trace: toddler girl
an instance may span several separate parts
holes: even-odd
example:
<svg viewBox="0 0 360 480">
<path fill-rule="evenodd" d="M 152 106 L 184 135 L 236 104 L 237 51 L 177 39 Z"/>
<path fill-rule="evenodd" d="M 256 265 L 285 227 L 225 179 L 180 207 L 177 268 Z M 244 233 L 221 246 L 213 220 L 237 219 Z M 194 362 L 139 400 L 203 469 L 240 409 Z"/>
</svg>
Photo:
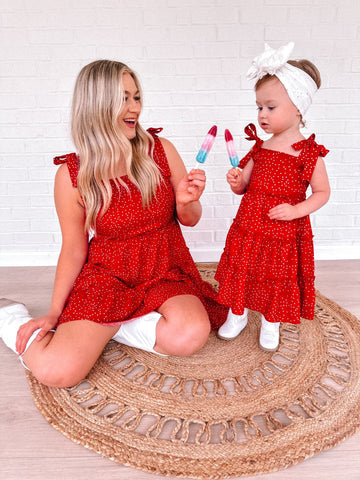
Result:
<svg viewBox="0 0 360 480">
<path fill-rule="evenodd" d="M 217 333 L 219 337 L 228 340 L 235 338 L 247 324 L 247 310 L 251 309 L 261 313 L 260 347 L 267 351 L 276 351 L 278 347 L 280 322 L 300 324 L 300 317 L 313 320 L 315 303 L 313 238 L 309 215 L 324 205 L 329 199 L 330 189 L 323 158 L 329 151 L 316 143 L 314 133 L 306 140 L 299 129 L 304 123 L 303 118 L 321 81 L 317 67 L 307 60 L 293 61 L 288 60 L 294 46 L 292 42 L 276 51 L 266 45 L 263 53 L 255 58 L 247 76 L 256 79 L 255 89 L 259 126 L 272 137 L 265 141 L 260 139 L 252 123 L 245 128 L 247 139 L 255 141 L 255 145 L 241 161 L 238 168 L 231 168 L 226 177 L 233 193 L 244 196 L 228 234 L 225 247 L 215 277 L 219 282 L 218 300 L 223 304 L 231 307 L 226 321 Z M 310 183 L 311 195 L 306 198 L 306 190 Z"/>
</svg>

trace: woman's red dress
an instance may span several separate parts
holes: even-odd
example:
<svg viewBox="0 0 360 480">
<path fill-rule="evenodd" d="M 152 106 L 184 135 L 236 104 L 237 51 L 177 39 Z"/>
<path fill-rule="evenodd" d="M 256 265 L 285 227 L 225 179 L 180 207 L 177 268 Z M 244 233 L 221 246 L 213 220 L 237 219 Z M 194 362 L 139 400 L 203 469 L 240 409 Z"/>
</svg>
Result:
<svg viewBox="0 0 360 480">
<path fill-rule="evenodd" d="M 149 207 L 143 208 L 140 192 L 127 176 L 122 177 L 129 190 L 120 185 L 118 189 L 113 182 L 111 205 L 105 214 L 97 220 L 96 234 L 90 241 L 87 260 L 75 282 L 58 323 L 84 319 L 103 324 L 117 324 L 148 313 L 155 310 L 171 297 L 188 294 L 197 296 L 201 300 L 209 315 L 212 328 L 218 328 L 225 320 L 228 309 L 216 302 L 216 292 L 209 283 L 203 281 L 186 245 L 179 225 L 175 215 L 175 201 L 174 194 L 170 181 L 170 171 L 165 152 L 159 139 L 156 135 L 160 130 L 150 129 L 155 141 L 154 156 L 163 178 Z M 53 159 L 55 164 L 67 163 L 73 186 L 77 186 L 78 156 L 73 153 Z"/>
</svg>

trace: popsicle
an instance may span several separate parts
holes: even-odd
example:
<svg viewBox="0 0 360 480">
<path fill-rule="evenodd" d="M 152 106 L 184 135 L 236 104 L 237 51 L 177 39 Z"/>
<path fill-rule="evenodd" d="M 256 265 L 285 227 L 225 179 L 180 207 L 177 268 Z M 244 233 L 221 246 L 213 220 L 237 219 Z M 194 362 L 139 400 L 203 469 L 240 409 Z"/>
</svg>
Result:
<svg viewBox="0 0 360 480">
<path fill-rule="evenodd" d="M 205 161 L 211 149 L 217 134 L 217 126 L 215 125 L 211 127 L 206 136 L 196 157 L 196 162 L 203 164 Z M 196 164 L 195 169 L 199 168 L 199 164 Z"/>
<path fill-rule="evenodd" d="M 234 146 L 233 139 L 232 135 L 228 129 L 226 129 L 225 132 L 225 137 L 226 145 L 229 157 L 231 164 L 234 168 L 238 167 L 239 163 L 239 159 Z"/>
</svg>

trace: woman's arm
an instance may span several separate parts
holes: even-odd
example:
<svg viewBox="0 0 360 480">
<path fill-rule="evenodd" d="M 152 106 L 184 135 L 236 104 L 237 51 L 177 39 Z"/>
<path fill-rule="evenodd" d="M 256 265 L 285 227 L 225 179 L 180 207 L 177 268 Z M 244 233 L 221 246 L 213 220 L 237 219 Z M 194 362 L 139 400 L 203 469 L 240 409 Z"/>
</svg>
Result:
<svg viewBox="0 0 360 480">
<path fill-rule="evenodd" d="M 170 180 L 175 193 L 176 203 L 176 210 L 178 219 L 180 223 L 186 226 L 195 226 L 201 218 L 202 210 L 201 204 L 199 200 L 205 187 L 206 178 L 204 170 L 194 169 L 188 174 L 184 164 L 178 152 L 171 142 L 161 137 L 161 142 L 164 148 L 168 161 L 171 173 Z"/>
<path fill-rule="evenodd" d="M 56 209 L 60 224 L 62 235 L 62 245 L 57 267 L 50 311 L 55 315 L 59 316 L 63 309 L 74 282 L 86 260 L 88 251 L 88 236 L 84 229 L 85 217 L 84 209 L 79 192 L 72 185 L 67 167 L 64 165 L 59 168 L 55 178 L 55 188 L 54 192 Z"/>
<path fill-rule="evenodd" d="M 303 217 L 312 213 L 319 209 L 326 204 L 330 196 L 330 187 L 325 165 L 323 158 L 319 157 L 316 164 L 310 183 L 312 194 L 305 200 L 297 205 L 281 204 L 273 208 L 269 212 L 269 216 L 271 219 L 287 221 Z"/>
<path fill-rule="evenodd" d="M 17 351 L 19 354 L 23 353 L 28 340 L 34 331 L 40 328 L 41 330 L 37 336 L 37 340 L 44 338 L 48 331 L 55 327 L 61 314 L 74 282 L 82 267 L 86 260 L 88 249 L 88 236 L 84 230 L 84 210 L 78 190 L 72 186 L 70 176 L 66 165 L 61 165 L 58 170 L 55 179 L 55 204 L 60 224 L 62 235 L 62 245 L 57 266 L 50 309 L 45 315 L 31 320 L 19 329 L 16 345 Z"/>
</svg>

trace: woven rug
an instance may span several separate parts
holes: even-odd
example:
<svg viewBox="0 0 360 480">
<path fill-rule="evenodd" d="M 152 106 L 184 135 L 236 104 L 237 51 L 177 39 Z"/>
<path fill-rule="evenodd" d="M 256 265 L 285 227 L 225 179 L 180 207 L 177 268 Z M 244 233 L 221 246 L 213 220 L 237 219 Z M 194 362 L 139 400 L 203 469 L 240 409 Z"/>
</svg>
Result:
<svg viewBox="0 0 360 480">
<path fill-rule="evenodd" d="M 162 357 L 118 344 L 111 341 L 88 376 L 77 387 L 62 389 L 44 387 L 27 372 L 30 386 L 36 405 L 49 423 L 70 439 L 118 463 L 156 474 L 209 480 L 267 473 L 289 467 L 339 443 L 360 428 L 360 320 L 317 292 L 315 321 L 302 321 L 300 326 L 282 324 L 280 348 L 275 354 L 260 351 L 258 344 L 260 315 L 249 311 L 249 324 L 237 339 L 227 342 L 219 339 L 212 333 L 204 349 L 189 358 Z M 199 269 L 203 277 L 214 284 L 214 264 L 200 264 Z"/>
</svg>

